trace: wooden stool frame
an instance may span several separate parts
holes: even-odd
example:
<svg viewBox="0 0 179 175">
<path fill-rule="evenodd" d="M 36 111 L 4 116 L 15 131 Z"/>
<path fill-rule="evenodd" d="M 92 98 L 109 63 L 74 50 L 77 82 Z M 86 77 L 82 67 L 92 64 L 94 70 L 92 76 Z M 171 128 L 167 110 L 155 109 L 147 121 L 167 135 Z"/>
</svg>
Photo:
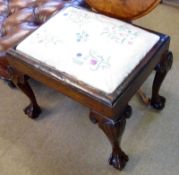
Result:
<svg viewBox="0 0 179 175">
<path fill-rule="evenodd" d="M 154 80 L 152 90 L 151 105 L 158 110 L 162 110 L 165 105 L 165 98 L 159 95 L 159 89 L 168 71 L 171 67 L 173 58 L 171 52 L 169 52 L 169 46 L 170 40 L 169 36 L 157 33 L 154 33 L 159 35 L 160 39 L 157 43 L 134 70 L 129 75 L 121 85 L 111 94 L 105 94 L 92 88 L 87 85 L 77 81 L 73 78 L 49 67 L 46 65 L 32 59 L 27 56 L 17 52 L 14 48 L 9 50 L 8 55 L 8 60 L 9 64 L 8 71 L 13 82 L 30 100 L 30 104 L 24 109 L 25 113 L 31 118 L 37 118 L 41 111 L 34 94 L 28 82 L 28 76 L 48 86 L 69 97 L 90 108 L 90 112 L 89 117 L 93 123 L 98 123 L 98 126 L 104 131 L 112 146 L 112 152 L 109 160 L 109 164 L 120 170 L 124 168 L 128 160 L 128 156 L 124 152 L 120 146 L 122 137 L 124 131 L 127 117 L 128 119 L 132 112 L 132 108 L 128 105 L 130 100 L 153 70 L 155 70 L 156 74 Z"/>
</svg>

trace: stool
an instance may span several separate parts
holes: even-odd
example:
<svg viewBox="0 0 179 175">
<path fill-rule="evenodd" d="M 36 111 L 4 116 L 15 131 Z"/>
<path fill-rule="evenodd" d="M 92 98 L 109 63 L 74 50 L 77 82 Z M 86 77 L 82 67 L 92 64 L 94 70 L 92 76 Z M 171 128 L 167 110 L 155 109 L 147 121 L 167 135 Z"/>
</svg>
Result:
<svg viewBox="0 0 179 175">
<path fill-rule="evenodd" d="M 25 109 L 25 113 L 32 118 L 38 117 L 41 111 L 26 77 L 28 76 L 39 81 L 90 108 L 90 118 L 93 123 L 97 123 L 104 132 L 111 143 L 112 147 L 112 152 L 109 160 L 109 164 L 120 170 L 124 168 L 129 157 L 125 154 L 120 145 L 123 132 L 125 128 L 126 119 L 130 117 L 133 109 L 128 104 L 130 100 L 152 71 L 154 68 L 156 72 L 152 89 L 151 105 L 158 110 L 162 110 L 165 105 L 165 98 L 159 95 L 159 89 L 167 73 L 171 67 L 173 58 L 172 53 L 168 51 L 170 39 L 169 36 L 138 27 L 115 19 L 79 8 L 71 6 L 64 8 L 24 40 L 15 48 L 8 50 L 8 60 L 10 65 L 8 71 L 12 80 L 27 96 L 30 100 L 30 105 Z"/>
</svg>

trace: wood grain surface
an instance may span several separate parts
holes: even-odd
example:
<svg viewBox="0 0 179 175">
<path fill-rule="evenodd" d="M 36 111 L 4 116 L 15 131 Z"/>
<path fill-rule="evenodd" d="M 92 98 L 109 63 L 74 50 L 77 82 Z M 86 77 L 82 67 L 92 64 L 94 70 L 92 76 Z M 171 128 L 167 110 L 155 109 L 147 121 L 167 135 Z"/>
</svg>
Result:
<svg viewBox="0 0 179 175">
<path fill-rule="evenodd" d="M 97 11 L 113 17 L 114 17 L 127 20 L 132 20 L 143 16 L 147 14 L 148 13 L 160 3 L 160 0 L 96 0 L 86 0 L 86 1 L 93 9 Z"/>
</svg>

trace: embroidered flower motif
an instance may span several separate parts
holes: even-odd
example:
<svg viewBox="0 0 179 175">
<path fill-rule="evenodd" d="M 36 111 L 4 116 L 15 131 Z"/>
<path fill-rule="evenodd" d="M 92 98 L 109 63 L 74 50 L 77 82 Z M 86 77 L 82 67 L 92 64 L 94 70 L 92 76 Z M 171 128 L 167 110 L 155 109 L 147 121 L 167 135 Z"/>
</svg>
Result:
<svg viewBox="0 0 179 175">
<path fill-rule="evenodd" d="M 89 67 L 90 70 L 94 71 L 98 71 L 100 69 L 105 70 L 103 69 L 108 69 L 110 66 L 110 62 L 109 64 L 110 58 L 111 57 L 106 57 L 102 55 L 100 55 L 95 51 L 90 51 L 90 52 L 85 55 L 84 55 L 80 52 L 77 53 L 73 58 L 73 62 L 81 66 L 82 66 L 86 65 L 85 66 Z"/>
<path fill-rule="evenodd" d="M 97 64 L 97 60 L 93 59 L 91 59 L 90 62 L 92 65 L 96 65 Z"/>
<path fill-rule="evenodd" d="M 86 42 L 89 36 L 87 32 L 86 31 L 83 31 L 76 33 L 76 37 L 77 37 L 76 41 L 79 42 Z"/>
<path fill-rule="evenodd" d="M 65 16 L 68 16 L 68 13 L 66 12 L 62 14 Z"/>
<path fill-rule="evenodd" d="M 47 35 L 45 34 L 49 32 L 45 29 L 44 29 L 39 33 L 35 33 L 32 38 L 32 44 L 33 42 L 36 43 L 34 42 L 38 43 L 45 48 L 47 48 L 51 46 L 52 47 L 63 43 L 63 41 L 57 37 L 50 33 Z"/>
<path fill-rule="evenodd" d="M 73 58 L 74 63 L 79 64 L 77 65 L 81 65 L 84 64 L 85 60 L 85 59 L 82 54 L 83 53 L 78 52 L 80 53 L 75 54 L 77 55 Z"/>
<path fill-rule="evenodd" d="M 100 69 L 108 69 L 110 67 L 110 63 L 109 62 L 110 58 L 106 57 L 102 55 L 100 55 L 96 52 L 94 51 L 90 51 L 88 56 L 87 57 L 86 61 L 87 60 L 88 60 L 89 66 L 89 68 L 93 71 L 98 71 Z"/>
<path fill-rule="evenodd" d="M 78 13 L 80 12 L 73 9 L 71 9 L 69 14 L 66 16 L 68 16 L 66 20 L 71 23 L 73 23 L 77 25 L 79 26 L 77 27 L 81 27 L 84 26 L 87 22 L 88 20 L 89 22 L 90 15 L 89 17 L 88 13 Z"/>
<path fill-rule="evenodd" d="M 122 25 L 118 26 L 119 25 L 113 25 L 112 27 L 106 26 L 102 32 L 101 31 L 101 36 L 103 36 L 117 43 L 121 44 L 125 44 L 132 45 L 137 37 L 139 36 L 139 32 L 133 31 L 126 26 Z"/>
</svg>

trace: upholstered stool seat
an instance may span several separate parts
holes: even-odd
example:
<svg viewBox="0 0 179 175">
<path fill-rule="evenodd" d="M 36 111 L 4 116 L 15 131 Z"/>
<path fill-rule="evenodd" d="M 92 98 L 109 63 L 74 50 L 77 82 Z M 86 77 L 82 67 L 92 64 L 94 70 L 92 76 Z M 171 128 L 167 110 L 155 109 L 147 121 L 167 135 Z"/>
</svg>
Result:
<svg viewBox="0 0 179 175">
<path fill-rule="evenodd" d="M 106 93 L 112 93 L 132 71 L 151 49 L 159 39 L 159 36 L 124 22 L 98 14 L 81 9 L 71 7 L 65 8 L 43 25 L 31 35 L 25 39 L 22 43 L 17 46 L 17 50 L 39 61 L 48 65 L 61 72 L 63 72 L 73 77 L 77 80 L 90 86 Z"/>
</svg>

